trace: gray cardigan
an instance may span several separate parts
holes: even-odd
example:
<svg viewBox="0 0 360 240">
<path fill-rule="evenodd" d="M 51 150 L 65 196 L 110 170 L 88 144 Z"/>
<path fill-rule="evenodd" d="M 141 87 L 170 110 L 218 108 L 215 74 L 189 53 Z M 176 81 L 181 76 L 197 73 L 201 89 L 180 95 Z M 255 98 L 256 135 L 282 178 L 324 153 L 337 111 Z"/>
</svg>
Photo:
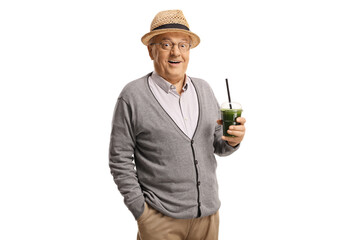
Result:
<svg viewBox="0 0 360 240">
<path fill-rule="evenodd" d="M 165 215 L 175 218 L 193 218 L 207 216 L 216 212 L 220 206 L 216 173 L 217 164 L 214 153 L 220 156 L 226 156 L 237 150 L 239 146 L 234 148 L 221 139 L 223 128 L 215 123 L 220 117 L 219 105 L 209 85 L 203 79 L 191 78 L 197 93 L 199 105 L 199 114 L 198 125 L 191 140 L 175 123 L 157 101 L 149 87 L 147 79 L 150 74 L 126 84 L 118 99 L 113 117 L 109 156 L 109 164 L 114 180 L 123 196 L 126 205 L 136 219 L 143 213 L 145 201 L 154 208 Z"/>
</svg>

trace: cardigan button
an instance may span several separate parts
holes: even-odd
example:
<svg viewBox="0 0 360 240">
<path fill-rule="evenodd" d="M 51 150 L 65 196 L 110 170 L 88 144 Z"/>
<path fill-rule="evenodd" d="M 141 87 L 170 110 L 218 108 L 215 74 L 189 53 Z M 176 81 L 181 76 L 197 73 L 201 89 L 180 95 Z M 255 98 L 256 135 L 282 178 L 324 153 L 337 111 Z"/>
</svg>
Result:
<svg viewBox="0 0 360 240">
<path fill-rule="evenodd" d="M 191 144 L 195 143 L 194 142 L 194 140 L 191 140 Z"/>
<path fill-rule="evenodd" d="M 195 160 L 195 164 L 197 165 L 198 164 L 198 160 Z"/>
<path fill-rule="evenodd" d="M 202 182 L 198 181 L 197 185 L 200 186 L 200 183 Z"/>
</svg>

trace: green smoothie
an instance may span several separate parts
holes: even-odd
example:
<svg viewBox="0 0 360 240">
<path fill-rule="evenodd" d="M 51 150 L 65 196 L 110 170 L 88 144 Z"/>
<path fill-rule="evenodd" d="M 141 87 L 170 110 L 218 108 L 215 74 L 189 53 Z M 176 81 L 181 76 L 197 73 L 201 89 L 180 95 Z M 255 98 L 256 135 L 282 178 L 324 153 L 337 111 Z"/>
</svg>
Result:
<svg viewBox="0 0 360 240">
<path fill-rule="evenodd" d="M 234 137 L 234 136 L 227 133 L 227 131 L 231 125 L 238 125 L 241 123 L 236 122 L 236 118 L 239 117 L 241 117 L 242 109 L 223 109 L 222 107 L 221 112 L 221 117 L 223 124 L 223 135 L 226 136 Z"/>
</svg>

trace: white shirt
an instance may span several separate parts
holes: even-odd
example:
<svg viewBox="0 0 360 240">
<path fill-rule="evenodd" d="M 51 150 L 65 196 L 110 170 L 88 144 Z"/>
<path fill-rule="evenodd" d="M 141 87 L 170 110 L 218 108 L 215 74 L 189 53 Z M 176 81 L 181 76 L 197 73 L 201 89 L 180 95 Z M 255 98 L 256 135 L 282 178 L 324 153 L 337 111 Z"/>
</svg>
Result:
<svg viewBox="0 0 360 240">
<path fill-rule="evenodd" d="M 198 120 L 199 113 L 199 109 L 198 100 L 195 88 L 188 76 L 186 76 L 182 94 L 180 95 L 176 92 L 176 87 L 164 79 L 154 71 L 149 78 L 149 85 L 152 92 L 159 103 L 166 112 L 183 132 L 191 139 L 196 129 Z"/>
</svg>

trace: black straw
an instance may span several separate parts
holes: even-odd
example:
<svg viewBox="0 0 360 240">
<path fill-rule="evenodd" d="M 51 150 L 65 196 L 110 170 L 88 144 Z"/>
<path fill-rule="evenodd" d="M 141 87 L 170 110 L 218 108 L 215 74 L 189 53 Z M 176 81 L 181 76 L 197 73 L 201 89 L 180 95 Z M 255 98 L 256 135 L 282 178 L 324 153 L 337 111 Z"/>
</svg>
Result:
<svg viewBox="0 0 360 240">
<path fill-rule="evenodd" d="M 231 100 L 229 88 L 228 80 L 226 77 L 226 81 L 227 91 L 228 97 L 230 108 L 231 109 L 232 109 Z"/>
</svg>

